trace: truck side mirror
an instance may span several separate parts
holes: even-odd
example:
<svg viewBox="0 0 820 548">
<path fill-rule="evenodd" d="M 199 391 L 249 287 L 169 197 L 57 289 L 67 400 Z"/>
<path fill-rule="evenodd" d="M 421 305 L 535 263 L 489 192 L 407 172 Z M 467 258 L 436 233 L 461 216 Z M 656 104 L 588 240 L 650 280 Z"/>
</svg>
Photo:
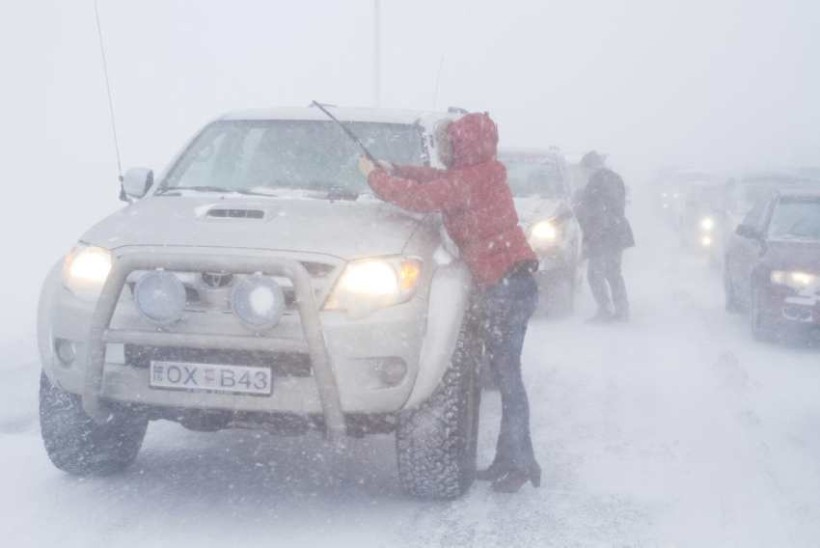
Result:
<svg viewBox="0 0 820 548">
<path fill-rule="evenodd" d="M 122 178 L 121 187 L 120 199 L 127 202 L 133 202 L 144 197 L 153 184 L 154 180 L 153 170 L 145 168 L 130 168 Z"/>
<path fill-rule="evenodd" d="M 759 240 L 761 239 L 760 233 L 753 227 L 749 225 L 740 224 L 736 229 L 736 234 L 744 238 Z"/>
</svg>

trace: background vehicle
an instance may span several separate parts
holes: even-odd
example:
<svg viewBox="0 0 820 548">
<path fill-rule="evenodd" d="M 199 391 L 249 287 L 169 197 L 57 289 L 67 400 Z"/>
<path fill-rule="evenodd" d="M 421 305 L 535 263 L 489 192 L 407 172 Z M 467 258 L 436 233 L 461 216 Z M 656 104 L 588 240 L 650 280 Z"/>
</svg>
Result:
<svg viewBox="0 0 820 548">
<path fill-rule="evenodd" d="M 820 333 L 820 192 L 780 191 L 768 200 L 759 202 L 743 219 L 730 243 L 725 260 L 725 284 L 727 309 L 731 311 L 749 311 L 752 333 L 757 338 L 766 338 L 784 329 L 797 329 Z"/>
<path fill-rule="evenodd" d="M 769 172 L 755 172 L 731 179 L 726 183 L 727 189 L 727 208 L 731 223 L 735 226 L 739 225 L 751 209 L 763 201 L 767 201 L 779 190 L 785 191 L 797 189 L 820 189 L 820 180 L 807 176 L 803 169 L 793 171 Z"/>
<path fill-rule="evenodd" d="M 465 266 L 441 249 L 440 228 L 435 216 L 412 216 L 373 197 L 356 167 L 359 151 L 340 129 L 315 108 L 243 112 L 226 116 L 206 126 L 156 182 L 150 169 L 129 170 L 123 181 L 123 195 L 132 204 L 95 225 L 51 272 L 42 289 L 38 330 L 43 371 L 40 395 L 42 434 L 49 457 L 57 467 L 74 474 L 111 473 L 127 467 L 136 457 L 150 420 L 169 419 L 193 430 L 210 431 L 226 428 L 257 428 L 279 433 L 297 433 L 318 427 L 336 442 L 346 435 L 395 432 L 399 475 L 404 491 L 419 497 L 452 498 L 464 492 L 473 481 L 480 392 L 475 378 L 479 354 L 464 320 L 471 280 Z M 348 109 L 333 109 L 379 158 L 402 164 L 428 164 L 435 155 L 434 124 L 447 115 Z"/>
<path fill-rule="evenodd" d="M 572 312 L 579 275 L 579 265 L 581 258 L 581 237 L 580 228 L 571 210 L 572 195 L 564 157 L 557 150 L 521 150 L 507 149 L 499 152 L 499 159 L 507 168 L 509 184 L 513 192 L 521 223 L 528 236 L 530 244 L 539 256 L 539 269 L 536 274 L 541 302 L 541 310 L 559 314 Z"/>
<path fill-rule="evenodd" d="M 714 175 L 699 170 L 672 168 L 667 168 L 659 171 L 655 178 L 654 200 L 657 210 L 664 219 L 676 228 L 680 228 L 686 214 L 687 198 L 693 188 L 712 186 L 717 182 Z"/>
<path fill-rule="evenodd" d="M 680 214 L 678 230 L 682 245 L 686 248 L 708 256 L 712 264 L 719 264 L 723 257 L 727 234 L 731 229 L 726 229 L 730 222 L 727 213 L 727 201 L 725 185 L 710 181 L 690 184 L 683 192 L 682 207 Z"/>
</svg>

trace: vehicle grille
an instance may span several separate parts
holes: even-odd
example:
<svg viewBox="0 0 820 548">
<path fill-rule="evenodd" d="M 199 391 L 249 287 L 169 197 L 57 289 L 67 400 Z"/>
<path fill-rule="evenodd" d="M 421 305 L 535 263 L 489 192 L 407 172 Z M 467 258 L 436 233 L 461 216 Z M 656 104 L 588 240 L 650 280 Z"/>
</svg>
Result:
<svg viewBox="0 0 820 548">
<path fill-rule="evenodd" d="M 127 365 L 138 368 L 148 368 L 151 360 L 224 365 L 239 365 L 265 367 L 271 367 L 275 376 L 304 377 L 309 377 L 312 373 L 310 357 L 306 354 L 296 353 L 283 353 L 255 351 L 221 350 L 168 347 L 155 347 L 132 345 L 124 345 L 125 361 Z"/>
</svg>

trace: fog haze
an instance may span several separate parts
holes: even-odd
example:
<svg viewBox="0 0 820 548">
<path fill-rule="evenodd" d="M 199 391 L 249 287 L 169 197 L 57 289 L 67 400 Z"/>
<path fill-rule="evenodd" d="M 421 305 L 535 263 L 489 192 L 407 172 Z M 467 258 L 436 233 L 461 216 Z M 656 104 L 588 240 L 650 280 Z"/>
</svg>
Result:
<svg viewBox="0 0 820 548">
<path fill-rule="evenodd" d="M 820 77 L 815 67 L 820 47 L 816 34 L 820 5 L 812 1 L 632 2 L 551 1 L 481 2 L 382 2 L 382 106 L 421 109 L 454 105 L 488 111 L 499 121 L 503 145 L 544 147 L 555 145 L 570 153 L 599 148 L 636 183 L 659 164 L 727 169 L 820 163 Z M 100 11 L 108 57 L 124 167 L 140 165 L 161 169 L 190 135 L 215 115 L 232 109 L 273 105 L 304 105 L 314 98 L 341 105 L 373 105 L 373 2 L 160 1 L 128 2 L 101 0 Z M 15 190 L 27 201 L 36 201 L 51 221 L 45 225 L 27 208 L 16 208 L 2 220 L 3 246 L 32 264 L 31 274 L 10 274 L 27 289 L 25 300 L 12 285 L 3 289 L 3 300 L 17 302 L 28 326 L 34 314 L 27 309 L 35 279 L 76 240 L 89 223 L 117 206 L 116 169 L 92 2 L 36 1 L 2 6 L 2 58 L 6 73 L 3 105 L 6 123 L 0 132 Z M 30 239 L 19 238 L 21 228 Z"/>
</svg>

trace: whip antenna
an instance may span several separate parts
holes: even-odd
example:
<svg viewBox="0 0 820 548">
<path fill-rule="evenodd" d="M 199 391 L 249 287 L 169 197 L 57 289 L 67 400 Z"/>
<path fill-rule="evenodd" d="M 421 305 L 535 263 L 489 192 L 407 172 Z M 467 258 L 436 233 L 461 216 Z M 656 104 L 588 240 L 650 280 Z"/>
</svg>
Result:
<svg viewBox="0 0 820 548">
<path fill-rule="evenodd" d="M 96 24 L 99 41 L 104 77 L 106 86 L 111 126 L 117 163 L 118 175 L 120 182 L 123 178 L 122 173 L 122 168 L 116 123 L 107 61 L 105 49 L 99 14 L 98 4 L 98 0 L 94 0 L 94 5 Z"/>
</svg>

